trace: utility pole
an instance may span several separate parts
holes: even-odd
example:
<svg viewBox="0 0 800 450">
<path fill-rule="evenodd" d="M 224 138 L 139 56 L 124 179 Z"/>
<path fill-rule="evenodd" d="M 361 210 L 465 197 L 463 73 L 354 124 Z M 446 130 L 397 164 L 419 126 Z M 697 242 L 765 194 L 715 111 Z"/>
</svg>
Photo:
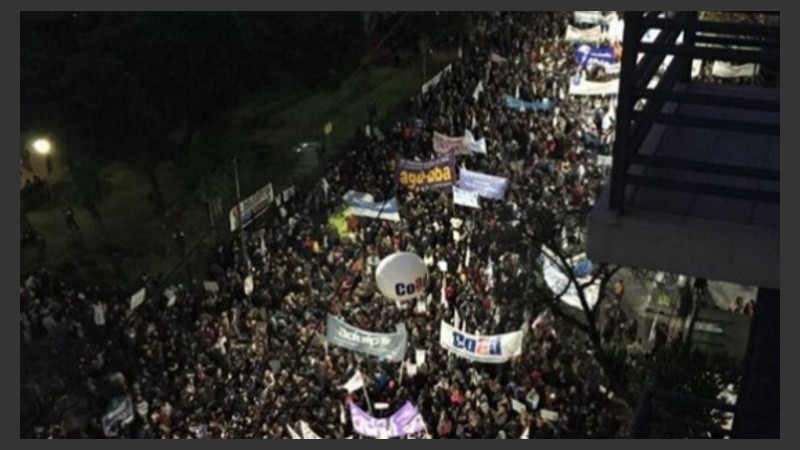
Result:
<svg viewBox="0 0 800 450">
<path fill-rule="evenodd" d="M 419 44 L 422 58 L 422 71 L 423 83 L 427 81 L 427 72 L 426 61 L 428 46 L 429 41 L 427 35 L 424 34 L 420 36 Z"/>
<path fill-rule="evenodd" d="M 240 243 L 241 259 L 242 265 L 247 273 L 249 272 L 250 266 L 249 258 L 247 254 L 246 239 L 244 225 L 243 211 L 238 169 L 238 160 L 235 156 L 233 160 L 234 168 L 236 195 L 238 218 L 238 223 Z"/>
</svg>

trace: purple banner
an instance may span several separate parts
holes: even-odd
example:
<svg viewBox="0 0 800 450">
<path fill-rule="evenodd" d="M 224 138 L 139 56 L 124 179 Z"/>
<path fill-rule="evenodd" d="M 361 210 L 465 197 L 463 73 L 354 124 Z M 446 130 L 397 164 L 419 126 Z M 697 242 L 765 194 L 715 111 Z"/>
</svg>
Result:
<svg viewBox="0 0 800 450">
<path fill-rule="evenodd" d="M 389 418 L 375 418 L 371 416 L 366 412 L 350 401 L 348 405 L 351 415 L 354 431 L 363 436 L 381 439 L 386 439 L 402 437 L 411 434 L 425 431 L 426 427 L 424 421 L 416 408 L 410 402 L 406 402 L 402 407 Z"/>
</svg>

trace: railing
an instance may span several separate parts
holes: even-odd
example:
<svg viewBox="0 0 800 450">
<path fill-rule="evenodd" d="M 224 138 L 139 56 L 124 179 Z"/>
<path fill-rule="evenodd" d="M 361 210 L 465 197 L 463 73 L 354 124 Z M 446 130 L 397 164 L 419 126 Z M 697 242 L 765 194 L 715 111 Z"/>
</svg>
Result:
<svg viewBox="0 0 800 450">
<path fill-rule="evenodd" d="M 780 127 L 778 123 L 693 117 L 666 111 L 665 105 L 695 104 L 776 113 L 780 111 L 779 100 L 691 92 L 683 88 L 691 79 L 693 59 L 761 64 L 779 73 L 780 27 L 743 23 L 712 22 L 701 20 L 697 11 L 668 12 L 654 11 L 625 12 L 625 25 L 617 110 L 616 140 L 613 152 L 614 160 L 611 177 L 610 209 L 623 213 L 626 188 L 631 185 L 773 203 L 780 203 L 779 191 L 738 188 L 724 185 L 681 181 L 647 175 L 643 172 L 631 173 L 632 165 L 779 182 L 779 171 L 725 163 L 715 163 L 641 154 L 639 150 L 655 124 L 671 125 L 765 135 L 780 136 Z M 667 55 L 674 55 L 671 63 L 653 88 L 652 82 Z M 654 42 L 642 43 L 642 36 L 651 28 L 661 29 Z M 682 32 L 682 44 L 675 43 Z M 639 53 L 644 54 L 637 63 Z"/>
</svg>

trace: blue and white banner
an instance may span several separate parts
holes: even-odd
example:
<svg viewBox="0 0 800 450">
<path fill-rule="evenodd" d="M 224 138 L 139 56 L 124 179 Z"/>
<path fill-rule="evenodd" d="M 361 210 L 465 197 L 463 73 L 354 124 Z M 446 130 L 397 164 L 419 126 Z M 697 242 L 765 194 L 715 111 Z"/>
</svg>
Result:
<svg viewBox="0 0 800 450">
<path fill-rule="evenodd" d="M 617 95 L 619 88 L 619 80 L 618 78 L 603 82 L 589 81 L 579 75 L 570 78 L 569 94 L 573 96 L 613 96 Z"/>
<path fill-rule="evenodd" d="M 327 318 L 326 333 L 327 342 L 350 350 L 367 354 L 395 362 L 402 362 L 406 353 L 407 341 L 407 330 L 402 323 L 397 325 L 397 331 L 393 333 L 376 333 L 363 330 L 349 324 L 335 316 L 328 314 Z"/>
<path fill-rule="evenodd" d="M 446 350 L 458 356 L 475 362 L 499 364 L 506 363 L 510 358 L 521 355 L 524 334 L 522 330 L 509 333 L 485 336 L 472 334 L 461 331 L 442 320 L 440 327 L 440 345 Z"/>
<path fill-rule="evenodd" d="M 579 283 L 584 284 L 592 280 L 591 272 L 594 268 L 591 262 L 586 258 L 585 254 L 579 254 L 567 260 L 569 266 L 565 267 L 558 257 L 547 246 L 542 247 L 541 263 L 546 284 L 557 299 L 577 309 L 583 309 L 580 294 L 577 287 L 567 274 L 571 268 L 575 278 Z M 582 289 L 588 308 L 593 309 L 599 297 L 599 289 L 600 279 Z"/>
<path fill-rule="evenodd" d="M 575 51 L 575 58 L 577 63 L 582 67 L 589 68 L 595 65 L 599 65 L 602 67 L 606 67 L 614 65 L 616 61 L 614 48 L 609 46 L 593 47 L 585 44 L 576 46 Z"/>
<path fill-rule="evenodd" d="M 512 109 L 532 111 L 544 111 L 551 110 L 555 106 L 554 102 L 548 100 L 542 101 L 533 101 L 529 102 L 518 99 L 511 95 L 504 95 L 503 100 L 504 107 L 505 106 Z"/>
<path fill-rule="evenodd" d="M 120 427 L 133 421 L 134 417 L 133 405 L 130 397 L 128 396 L 122 398 L 118 398 L 113 401 L 112 405 L 102 418 L 102 424 L 105 436 L 110 437 L 117 435 Z"/>
<path fill-rule="evenodd" d="M 481 197 L 489 199 L 500 200 L 504 200 L 508 184 L 508 179 L 504 178 L 471 171 L 466 169 L 460 169 L 459 182 L 458 187 L 463 190 L 475 192 Z"/>
<path fill-rule="evenodd" d="M 476 209 L 480 209 L 479 201 L 477 193 L 460 189 L 456 186 L 453 186 L 453 200 L 454 204 L 468 207 Z"/>
<path fill-rule="evenodd" d="M 378 218 L 391 221 L 400 221 L 399 206 L 396 198 L 383 202 L 375 202 L 373 196 L 367 193 L 350 190 L 342 197 L 348 206 L 345 215 L 354 215 L 362 217 L 374 218 Z"/>
</svg>

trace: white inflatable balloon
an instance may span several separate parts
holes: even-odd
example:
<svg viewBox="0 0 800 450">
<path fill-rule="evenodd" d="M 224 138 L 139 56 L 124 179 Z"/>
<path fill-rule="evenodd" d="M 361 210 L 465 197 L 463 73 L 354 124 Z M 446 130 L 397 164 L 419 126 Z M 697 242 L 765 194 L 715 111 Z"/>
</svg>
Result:
<svg viewBox="0 0 800 450">
<path fill-rule="evenodd" d="M 421 258 L 416 254 L 405 252 L 400 252 L 389 255 L 378 264 L 375 274 L 377 287 L 384 296 L 395 301 L 403 301 L 416 298 L 423 295 L 427 277 L 427 269 Z"/>
</svg>

